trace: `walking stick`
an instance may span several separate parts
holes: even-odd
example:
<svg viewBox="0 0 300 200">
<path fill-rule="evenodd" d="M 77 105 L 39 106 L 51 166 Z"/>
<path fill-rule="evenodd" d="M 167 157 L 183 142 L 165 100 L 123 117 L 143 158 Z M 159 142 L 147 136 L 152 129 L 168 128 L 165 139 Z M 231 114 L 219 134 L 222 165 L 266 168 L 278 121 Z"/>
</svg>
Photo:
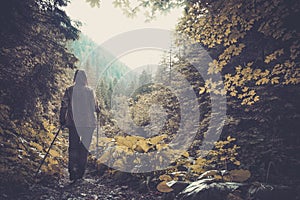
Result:
<svg viewBox="0 0 300 200">
<path fill-rule="evenodd" d="M 97 113 L 97 120 L 96 135 L 96 154 L 97 156 L 96 157 L 98 158 L 98 154 L 99 146 L 98 141 L 99 143 L 99 113 Z"/>
<path fill-rule="evenodd" d="M 62 128 L 60 125 L 59 129 L 56 134 L 53 140 L 50 145 L 49 149 L 47 150 L 46 154 L 43 159 L 40 165 L 39 166 L 38 170 L 36 172 L 34 177 L 36 177 L 38 175 L 39 171 L 44 163 L 46 158 L 48 155 L 50 151 L 50 150 L 54 143 L 59 133 Z"/>
</svg>

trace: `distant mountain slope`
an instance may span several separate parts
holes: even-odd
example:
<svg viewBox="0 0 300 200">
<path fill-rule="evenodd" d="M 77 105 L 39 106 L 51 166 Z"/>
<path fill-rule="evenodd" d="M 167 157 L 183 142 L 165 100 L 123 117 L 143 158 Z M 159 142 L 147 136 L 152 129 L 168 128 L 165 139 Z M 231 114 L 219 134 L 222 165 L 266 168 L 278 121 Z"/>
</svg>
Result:
<svg viewBox="0 0 300 200">
<path fill-rule="evenodd" d="M 119 61 L 110 53 L 104 49 L 99 45 L 85 35 L 81 34 L 78 40 L 72 42 L 68 45 L 68 49 L 79 59 L 79 63 L 77 65 L 79 68 L 84 69 L 87 73 L 89 79 L 89 83 L 92 87 L 96 86 L 100 79 L 104 79 L 109 82 L 113 81 L 113 79 L 118 79 L 124 75 L 124 74 L 130 70 L 126 65 Z"/>
</svg>

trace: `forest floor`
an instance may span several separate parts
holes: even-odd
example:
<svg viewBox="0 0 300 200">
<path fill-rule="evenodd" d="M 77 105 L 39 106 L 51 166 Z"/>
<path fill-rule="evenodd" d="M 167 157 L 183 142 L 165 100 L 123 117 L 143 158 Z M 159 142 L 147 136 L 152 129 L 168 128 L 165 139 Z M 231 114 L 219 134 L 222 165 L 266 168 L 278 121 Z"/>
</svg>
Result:
<svg viewBox="0 0 300 200">
<path fill-rule="evenodd" d="M 101 176 L 93 174 L 92 169 L 88 169 L 85 175 L 84 179 L 76 181 L 75 183 L 71 183 L 68 178 L 68 174 L 67 170 L 59 180 L 51 181 L 46 181 L 48 183 L 43 183 L 45 181 L 41 181 L 33 185 L 27 189 L 19 192 L 16 189 L 15 193 L 12 187 L 10 192 L 1 192 L 0 199 L 27 200 L 95 200 L 108 200 L 112 199 L 117 200 L 137 200 L 141 199 L 150 200 L 156 200 L 163 199 L 162 194 L 156 190 L 147 190 L 141 191 L 131 186 L 136 184 L 131 182 L 119 184 L 119 181 L 113 176 L 107 173 Z"/>
<path fill-rule="evenodd" d="M 142 176 L 131 174 L 109 169 L 102 170 L 89 164 L 85 174 L 84 179 L 71 183 L 68 176 L 67 167 L 64 168 L 61 177 L 39 174 L 36 178 L 35 182 L 29 186 L 25 187 L 15 184 L 0 184 L 0 200 L 4 199 L 13 200 L 141 200 L 172 200 L 176 197 L 171 193 L 161 193 L 156 189 L 157 183 L 153 182 L 147 183 Z M 279 200 L 285 199 L 296 200 L 300 200 L 300 190 L 299 186 L 289 187 L 278 185 L 272 185 L 262 184 L 258 182 L 248 183 L 238 189 L 237 193 L 228 191 L 224 193 L 224 184 L 228 184 L 226 188 L 232 187 L 233 182 L 215 182 L 210 179 L 205 179 L 190 183 L 198 185 L 199 189 L 195 190 L 195 194 L 192 194 L 194 190 L 190 193 L 195 196 L 190 199 L 205 199 L 209 200 L 214 199 L 233 199 L 237 200 L 244 199 Z M 177 198 L 189 199 L 187 195 L 183 194 L 183 196 Z M 251 198 L 242 198 L 250 195 Z M 201 192 L 201 189 L 207 188 Z"/>
</svg>

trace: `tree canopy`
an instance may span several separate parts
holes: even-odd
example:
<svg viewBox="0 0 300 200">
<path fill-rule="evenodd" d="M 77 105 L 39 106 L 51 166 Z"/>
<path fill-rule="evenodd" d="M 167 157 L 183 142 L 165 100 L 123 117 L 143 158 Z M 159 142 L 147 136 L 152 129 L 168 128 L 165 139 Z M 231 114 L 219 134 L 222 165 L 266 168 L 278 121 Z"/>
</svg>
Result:
<svg viewBox="0 0 300 200">
<path fill-rule="evenodd" d="M 75 57 L 66 50 L 65 45 L 67 40 L 73 40 L 77 38 L 78 30 L 72 24 L 71 20 L 61 8 L 61 6 L 66 6 L 67 1 L 62 0 L 56 1 L 39 1 L 27 0 L 23 1 L 15 0 L 3 2 L 1 6 L 1 17 L 0 24 L 2 28 L 1 35 L 1 95 L 1 103 L 8 104 L 13 111 L 14 117 L 19 119 L 26 116 L 31 116 L 37 112 L 35 106 L 38 101 L 44 106 L 45 112 L 51 112 L 51 110 L 47 110 L 49 100 L 51 100 L 59 93 L 61 83 L 66 83 L 64 76 L 66 68 L 74 68 Z"/>
</svg>

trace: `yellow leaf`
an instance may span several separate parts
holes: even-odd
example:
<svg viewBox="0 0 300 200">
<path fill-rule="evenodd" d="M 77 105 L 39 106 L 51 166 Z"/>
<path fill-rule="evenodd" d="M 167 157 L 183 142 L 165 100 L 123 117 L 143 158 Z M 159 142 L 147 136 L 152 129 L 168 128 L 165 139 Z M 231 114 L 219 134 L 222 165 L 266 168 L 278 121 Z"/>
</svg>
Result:
<svg viewBox="0 0 300 200">
<path fill-rule="evenodd" d="M 32 142 L 31 140 L 30 144 L 31 146 L 36 148 L 38 151 L 42 151 L 43 149 L 43 147 L 39 144 L 35 142 Z"/>
<path fill-rule="evenodd" d="M 116 136 L 115 138 L 118 145 L 123 146 L 125 146 L 129 148 L 132 148 L 136 141 L 134 140 L 130 140 L 130 138 L 126 138 L 121 136 Z"/>
<path fill-rule="evenodd" d="M 277 56 L 279 56 L 283 54 L 284 54 L 284 50 L 282 49 L 278 49 L 280 50 L 277 50 L 271 54 L 267 56 L 266 57 L 264 62 L 268 64 L 269 63 L 277 58 Z"/>
<path fill-rule="evenodd" d="M 263 77 L 263 78 L 255 82 L 257 83 L 254 84 L 259 85 L 265 84 L 269 82 L 269 79 L 265 77 Z"/>
<path fill-rule="evenodd" d="M 202 165 L 190 165 L 189 168 L 194 172 L 200 174 L 204 172 L 206 171 L 202 168 L 204 166 Z"/>
<path fill-rule="evenodd" d="M 233 91 L 231 92 L 230 93 L 231 96 L 236 96 L 237 94 L 237 92 L 235 91 Z"/>
<path fill-rule="evenodd" d="M 261 70 L 262 69 L 255 69 L 253 73 L 254 79 L 256 79 L 260 76 Z"/>
<path fill-rule="evenodd" d="M 265 70 L 265 72 L 261 73 L 262 78 L 263 77 L 267 77 L 265 76 L 269 75 L 270 71 L 269 70 Z"/>
<path fill-rule="evenodd" d="M 49 164 L 50 165 L 57 165 L 58 163 L 58 161 L 50 158 L 48 158 L 47 161 Z"/>
<path fill-rule="evenodd" d="M 240 161 L 235 161 L 234 164 L 238 166 L 241 164 Z"/>
<path fill-rule="evenodd" d="M 158 151 L 162 150 L 162 149 L 167 147 L 169 145 L 165 144 L 158 144 L 157 143 L 156 148 Z"/>
<path fill-rule="evenodd" d="M 249 62 L 248 64 L 247 62 L 247 67 L 251 67 L 252 66 L 254 62 Z"/>
<path fill-rule="evenodd" d="M 224 161 L 228 158 L 226 157 L 225 157 L 221 156 L 220 160 L 223 161 Z"/>
<path fill-rule="evenodd" d="M 185 150 L 182 154 L 183 157 L 188 158 L 189 157 L 189 153 L 186 151 Z"/>
<path fill-rule="evenodd" d="M 275 77 L 271 79 L 271 83 L 274 84 L 278 84 L 279 82 L 279 77 Z"/>
<path fill-rule="evenodd" d="M 165 134 L 157 136 L 156 136 L 152 138 L 149 139 L 149 141 L 152 145 L 156 145 L 160 142 L 164 140 L 163 139 L 167 138 L 167 135 Z"/>
<path fill-rule="evenodd" d="M 227 36 L 229 35 L 231 31 L 230 28 L 227 28 L 224 34 Z"/>
<path fill-rule="evenodd" d="M 126 146 L 120 145 L 122 146 L 118 145 L 116 146 L 115 147 L 116 153 L 124 153 L 122 152 L 128 153 L 129 152 L 129 148 Z"/>
<path fill-rule="evenodd" d="M 244 87 L 242 90 L 242 92 L 247 92 L 249 88 L 248 87 Z"/>
<path fill-rule="evenodd" d="M 166 182 L 171 181 L 173 180 L 170 175 L 162 174 L 164 175 L 159 176 L 159 179 L 162 181 L 168 181 Z"/>
<path fill-rule="evenodd" d="M 265 78 L 260 79 L 262 80 L 262 84 L 265 84 L 269 82 L 269 79 L 264 77 Z"/>
<path fill-rule="evenodd" d="M 59 157 L 60 156 L 59 152 L 56 151 L 52 149 L 51 148 L 50 152 L 49 152 L 51 156 L 55 157 Z"/>
<path fill-rule="evenodd" d="M 223 180 L 223 177 L 220 175 L 215 175 L 214 178 L 214 180 Z"/>
<path fill-rule="evenodd" d="M 213 74 L 214 72 L 214 67 L 213 66 L 209 66 L 208 70 L 208 74 Z"/>
<path fill-rule="evenodd" d="M 136 143 L 138 140 L 143 139 L 145 139 L 141 137 L 128 135 L 128 136 L 125 137 L 127 141 L 128 140 L 132 142 L 132 143 Z"/>
<path fill-rule="evenodd" d="M 242 67 L 240 65 L 236 67 L 235 68 L 237 73 L 241 71 Z"/>
<path fill-rule="evenodd" d="M 142 140 L 141 140 L 137 142 L 136 147 L 134 150 L 135 150 L 142 153 L 143 152 L 147 153 L 151 147 L 147 142 L 148 141 Z"/>
<path fill-rule="evenodd" d="M 160 183 L 157 185 L 157 190 L 161 192 L 166 193 L 173 191 L 174 190 L 167 185 L 167 181 L 164 181 Z"/>
<path fill-rule="evenodd" d="M 196 159 L 195 163 L 196 165 L 200 165 L 203 166 L 206 162 L 207 160 L 201 157 L 200 157 Z"/>
<path fill-rule="evenodd" d="M 205 87 L 200 87 L 199 94 L 203 94 L 205 91 L 206 90 Z"/>
<path fill-rule="evenodd" d="M 134 148 L 134 150 L 140 153 L 144 153 L 144 151 L 141 146 L 135 145 Z"/>
</svg>

